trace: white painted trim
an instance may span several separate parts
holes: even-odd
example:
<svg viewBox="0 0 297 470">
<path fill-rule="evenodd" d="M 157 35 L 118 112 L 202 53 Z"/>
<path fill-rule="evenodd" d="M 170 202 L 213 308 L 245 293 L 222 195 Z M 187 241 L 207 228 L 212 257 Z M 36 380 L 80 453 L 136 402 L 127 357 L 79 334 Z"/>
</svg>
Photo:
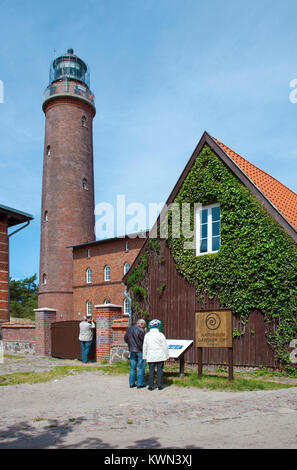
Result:
<svg viewBox="0 0 297 470">
<path fill-rule="evenodd" d="M 195 248 L 196 256 L 202 256 L 216 253 L 220 250 L 212 251 L 212 220 L 211 209 L 215 207 L 220 207 L 219 202 L 214 204 L 206 205 L 197 207 L 195 211 L 195 234 L 196 244 Z M 203 209 L 208 209 L 208 220 L 207 225 L 208 229 L 207 240 L 208 244 L 207 248 L 207 252 L 200 253 L 200 241 L 201 239 L 200 234 L 201 222 L 200 224 L 201 218 L 201 213 Z M 220 231 L 220 247 L 221 245 L 221 229 Z M 221 218 L 220 221 L 221 223 Z"/>
</svg>

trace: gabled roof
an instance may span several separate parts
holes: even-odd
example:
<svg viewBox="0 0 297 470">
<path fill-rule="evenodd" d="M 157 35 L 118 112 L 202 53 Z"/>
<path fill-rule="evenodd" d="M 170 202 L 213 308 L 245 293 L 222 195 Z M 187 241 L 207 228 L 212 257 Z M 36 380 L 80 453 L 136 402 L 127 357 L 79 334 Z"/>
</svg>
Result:
<svg viewBox="0 0 297 470">
<path fill-rule="evenodd" d="M 216 154 L 240 180 L 261 202 L 275 219 L 290 235 L 297 244 L 297 194 L 291 190 L 264 171 L 255 166 L 215 138 L 204 132 L 196 148 L 172 191 L 163 210 L 156 221 L 152 230 L 155 234 L 155 227 L 167 212 L 167 207 L 173 202 L 193 164 L 206 143 Z M 148 238 L 139 252 L 127 274 L 123 277 L 123 281 L 125 282 L 137 264 L 148 243 Z"/>
<path fill-rule="evenodd" d="M 213 138 L 215 141 L 242 170 L 262 193 L 267 197 L 270 201 L 297 231 L 297 194 L 288 188 L 270 175 L 252 164 L 215 138 Z"/>
</svg>

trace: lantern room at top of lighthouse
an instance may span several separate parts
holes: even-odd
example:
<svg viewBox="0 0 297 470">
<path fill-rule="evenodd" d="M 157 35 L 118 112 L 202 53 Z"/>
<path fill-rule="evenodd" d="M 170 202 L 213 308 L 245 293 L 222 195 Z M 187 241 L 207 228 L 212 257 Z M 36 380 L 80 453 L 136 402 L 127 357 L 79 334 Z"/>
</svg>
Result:
<svg viewBox="0 0 297 470">
<path fill-rule="evenodd" d="M 44 96 L 44 104 L 46 103 L 58 95 L 72 95 L 85 101 L 86 100 L 93 105 L 95 109 L 95 99 L 94 95 L 90 90 L 90 75 L 89 68 L 85 62 L 77 56 L 74 53 L 73 49 L 68 49 L 67 53 L 54 59 L 50 67 L 49 80 L 49 86 L 46 88 Z"/>
<path fill-rule="evenodd" d="M 50 70 L 50 84 L 60 79 L 71 79 L 79 81 L 85 84 L 89 89 L 90 85 L 90 76 L 88 66 L 78 57 L 74 53 L 73 49 L 68 49 L 67 53 L 57 58 L 52 62 Z"/>
</svg>

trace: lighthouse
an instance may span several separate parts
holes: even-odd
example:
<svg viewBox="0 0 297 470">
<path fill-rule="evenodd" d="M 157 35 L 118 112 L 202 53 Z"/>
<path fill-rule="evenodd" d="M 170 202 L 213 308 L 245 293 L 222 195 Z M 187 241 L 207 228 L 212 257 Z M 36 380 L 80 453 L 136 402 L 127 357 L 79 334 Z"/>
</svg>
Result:
<svg viewBox="0 0 297 470">
<path fill-rule="evenodd" d="M 73 320 L 73 262 L 71 246 L 90 242 L 95 240 L 94 226 L 94 182 L 93 159 L 93 119 L 96 113 L 94 95 L 90 89 L 90 79 L 88 67 L 85 62 L 75 55 L 73 49 L 68 49 L 67 53 L 55 59 L 52 63 L 50 69 L 49 85 L 44 92 L 43 109 L 45 116 L 45 130 L 43 164 L 40 258 L 40 267 L 38 308 L 54 308 L 57 312 L 57 320 Z"/>
</svg>

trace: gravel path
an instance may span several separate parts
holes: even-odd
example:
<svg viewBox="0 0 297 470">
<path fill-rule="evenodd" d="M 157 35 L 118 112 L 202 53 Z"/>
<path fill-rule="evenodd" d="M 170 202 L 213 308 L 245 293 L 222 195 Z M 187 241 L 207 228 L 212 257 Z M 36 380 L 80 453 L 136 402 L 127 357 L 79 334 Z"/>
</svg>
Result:
<svg viewBox="0 0 297 470">
<path fill-rule="evenodd" d="M 92 373 L 86 372 L 43 384 L 29 384 L 1 387 L 0 400 L 1 417 L 0 430 L 0 448 L 103 448 L 107 449 L 142 448 L 183 448 L 262 448 L 297 449 L 297 388 L 285 389 L 274 391 L 240 392 L 236 393 L 207 391 L 197 389 L 168 386 L 161 391 L 155 390 L 151 392 L 146 389 L 129 389 L 127 376 L 108 376 L 96 371 Z M 35 357 L 15 360 L 8 359 L 0 367 L 0 374 L 9 373 L 20 370 L 47 369 L 56 365 L 75 364 L 77 361 L 58 361 Z"/>
</svg>

